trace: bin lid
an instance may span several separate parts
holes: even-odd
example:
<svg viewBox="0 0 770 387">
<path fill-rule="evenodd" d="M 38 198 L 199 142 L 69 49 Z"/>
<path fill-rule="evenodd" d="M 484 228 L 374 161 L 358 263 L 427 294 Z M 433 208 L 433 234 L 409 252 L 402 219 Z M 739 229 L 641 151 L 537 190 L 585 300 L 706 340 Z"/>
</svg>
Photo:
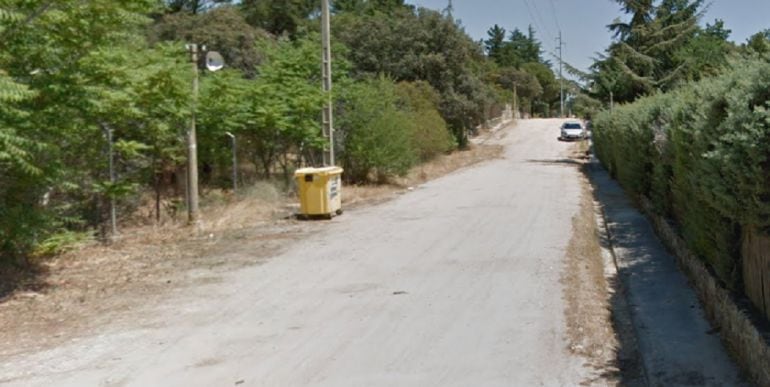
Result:
<svg viewBox="0 0 770 387">
<path fill-rule="evenodd" d="M 319 168 L 309 167 L 299 169 L 294 172 L 295 176 L 302 176 L 310 174 L 317 174 L 321 175 L 334 174 L 340 174 L 343 172 L 343 168 L 335 166 L 328 167 L 323 167 Z"/>
</svg>

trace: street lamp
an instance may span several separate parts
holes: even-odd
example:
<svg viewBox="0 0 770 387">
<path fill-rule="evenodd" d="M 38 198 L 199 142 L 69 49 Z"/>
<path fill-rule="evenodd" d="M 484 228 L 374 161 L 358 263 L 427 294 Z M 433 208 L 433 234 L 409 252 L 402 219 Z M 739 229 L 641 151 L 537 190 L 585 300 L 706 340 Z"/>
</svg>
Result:
<svg viewBox="0 0 770 387">
<path fill-rule="evenodd" d="M 196 125 L 196 112 L 198 99 L 199 89 L 198 52 L 199 46 L 196 44 L 187 44 L 186 47 L 190 54 L 194 77 L 192 83 L 193 102 L 190 127 L 187 136 L 188 165 L 187 166 L 187 192 L 188 222 L 192 224 L 198 222 L 199 212 L 198 187 L 197 152 Z M 215 51 L 209 51 L 206 56 L 206 65 L 209 71 L 215 71 L 219 70 L 225 65 L 221 55 Z M 201 51 L 206 51 L 206 46 L 200 46 Z"/>
</svg>

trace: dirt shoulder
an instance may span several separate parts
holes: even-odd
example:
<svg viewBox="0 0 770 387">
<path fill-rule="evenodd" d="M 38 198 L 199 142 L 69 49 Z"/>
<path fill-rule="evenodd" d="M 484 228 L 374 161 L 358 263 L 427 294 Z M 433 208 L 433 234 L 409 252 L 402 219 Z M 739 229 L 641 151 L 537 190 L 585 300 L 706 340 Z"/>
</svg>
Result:
<svg viewBox="0 0 770 387">
<path fill-rule="evenodd" d="M 18 288 L 0 301 L 0 359 L 52 347 L 110 324 L 124 323 L 130 324 L 137 319 L 141 309 L 156 304 L 171 294 L 199 284 L 222 280 L 222 273 L 242 267 L 261 264 L 305 235 L 323 227 L 325 223 L 296 221 L 289 216 L 296 207 L 296 199 L 271 192 L 267 195 L 259 189 L 239 198 L 223 199 L 202 209 L 204 221 L 198 230 L 179 224 L 138 227 L 124 230 L 120 238 L 110 245 L 92 244 L 59 256 L 36 263 L 33 273 L 4 273 L 18 281 Z M 415 168 L 406 176 L 388 185 L 372 186 L 348 186 L 343 189 L 343 207 L 348 209 L 387 201 L 417 185 L 464 167 L 501 156 L 503 146 L 491 144 L 475 144 L 468 150 L 445 155 Z M 249 255 L 232 253 L 248 247 Z M 501 134 L 488 133 L 482 136 L 496 136 Z"/>
<path fill-rule="evenodd" d="M 606 385 L 620 385 L 621 377 L 615 355 L 620 347 L 613 325 L 611 297 L 606 276 L 598 228 L 594 214 L 593 195 L 590 184 L 585 176 L 581 176 L 580 211 L 572 218 L 572 235 L 568 245 L 562 277 L 566 307 L 565 312 L 567 327 L 568 348 L 570 352 L 582 356 L 586 361 L 585 367 L 592 369 L 592 377 L 580 384 L 593 385 L 600 382 Z M 586 160 L 587 143 L 581 142 L 573 144 L 569 157 L 578 169 L 584 168 Z"/>
</svg>

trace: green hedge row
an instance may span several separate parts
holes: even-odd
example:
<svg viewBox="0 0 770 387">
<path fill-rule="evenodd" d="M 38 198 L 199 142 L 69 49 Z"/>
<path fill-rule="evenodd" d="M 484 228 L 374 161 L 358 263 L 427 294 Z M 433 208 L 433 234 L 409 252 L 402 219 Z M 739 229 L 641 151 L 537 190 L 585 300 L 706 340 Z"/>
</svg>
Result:
<svg viewBox="0 0 770 387">
<path fill-rule="evenodd" d="M 650 199 L 659 213 L 675 221 L 691 249 L 706 261 L 730 289 L 740 289 L 741 277 L 739 248 L 742 228 L 753 227 L 767 231 L 770 227 L 770 106 L 770 62 L 759 59 L 746 59 L 733 63 L 732 69 L 717 77 L 690 84 L 670 93 L 654 95 L 597 116 L 594 122 L 594 139 L 596 153 L 604 165 L 626 190 Z"/>
</svg>

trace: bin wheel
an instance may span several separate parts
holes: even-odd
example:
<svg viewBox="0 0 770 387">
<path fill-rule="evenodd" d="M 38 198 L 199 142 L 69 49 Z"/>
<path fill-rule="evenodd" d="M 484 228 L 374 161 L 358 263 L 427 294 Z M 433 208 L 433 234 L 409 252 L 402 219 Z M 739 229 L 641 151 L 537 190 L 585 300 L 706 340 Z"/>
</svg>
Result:
<svg viewBox="0 0 770 387">
<path fill-rule="evenodd" d="M 343 211 L 342 209 L 338 209 L 337 211 L 336 209 L 336 215 L 342 215 Z"/>
</svg>

